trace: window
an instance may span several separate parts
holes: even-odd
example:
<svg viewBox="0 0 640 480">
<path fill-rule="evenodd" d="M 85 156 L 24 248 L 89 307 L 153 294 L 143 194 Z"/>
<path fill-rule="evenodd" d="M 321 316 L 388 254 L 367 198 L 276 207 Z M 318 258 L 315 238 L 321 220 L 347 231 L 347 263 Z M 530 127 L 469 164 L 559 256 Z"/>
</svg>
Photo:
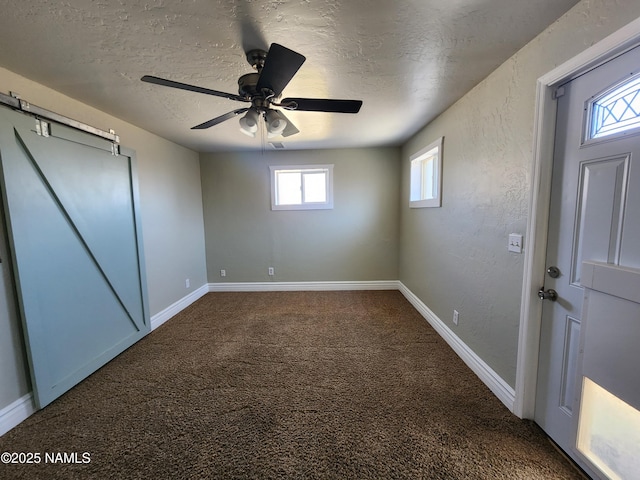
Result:
<svg viewBox="0 0 640 480">
<path fill-rule="evenodd" d="M 598 139 L 615 135 L 622 135 L 626 132 L 640 128 L 640 75 L 617 85 L 591 101 L 588 108 L 589 112 L 586 131 L 587 136 L 586 140 Z"/>
<path fill-rule="evenodd" d="M 633 407 L 612 394 L 588 378 L 584 377 L 577 437 L 577 448 L 583 454 L 611 479 L 637 478 L 637 473 L 640 469 L 640 459 L 637 454 L 640 444 L 640 412 Z"/>
<path fill-rule="evenodd" d="M 271 196 L 272 210 L 333 209 L 333 165 L 310 165 L 305 167 L 295 166 L 270 166 L 271 176 Z"/>
<path fill-rule="evenodd" d="M 443 137 L 440 138 L 410 157 L 411 166 L 410 173 L 410 208 L 435 207 L 441 207 L 441 187 L 442 151 Z"/>
</svg>

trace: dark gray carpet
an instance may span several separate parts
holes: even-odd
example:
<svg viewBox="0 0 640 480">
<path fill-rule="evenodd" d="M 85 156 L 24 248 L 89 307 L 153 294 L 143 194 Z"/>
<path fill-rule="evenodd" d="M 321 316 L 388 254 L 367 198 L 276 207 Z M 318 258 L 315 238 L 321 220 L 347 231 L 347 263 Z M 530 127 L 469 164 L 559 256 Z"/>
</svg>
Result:
<svg viewBox="0 0 640 480">
<path fill-rule="evenodd" d="M 463 479 L 576 479 L 582 477 L 557 453 L 534 422 L 518 420 L 487 389 L 398 291 L 370 292 L 209 293 L 39 413 L 0 438 L 0 452 L 54 452 L 90 454 L 90 464 L 0 465 L 0 479 L 187 479 L 222 478 L 380 479 L 392 478 Z"/>
</svg>

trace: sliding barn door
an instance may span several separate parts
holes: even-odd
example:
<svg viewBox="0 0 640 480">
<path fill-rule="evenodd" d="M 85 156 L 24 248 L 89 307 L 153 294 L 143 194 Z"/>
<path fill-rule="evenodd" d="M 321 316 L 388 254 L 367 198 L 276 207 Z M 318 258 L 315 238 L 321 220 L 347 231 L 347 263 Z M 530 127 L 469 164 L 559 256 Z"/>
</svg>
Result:
<svg viewBox="0 0 640 480">
<path fill-rule="evenodd" d="M 17 289 L 36 403 L 42 408 L 144 336 L 150 331 L 141 236 L 137 205 L 137 183 L 135 161 L 130 155 L 113 155 L 107 140 L 54 123 L 50 125 L 50 136 L 44 137 L 36 133 L 36 118 L 0 107 L 0 149 L 3 197 Z"/>
</svg>

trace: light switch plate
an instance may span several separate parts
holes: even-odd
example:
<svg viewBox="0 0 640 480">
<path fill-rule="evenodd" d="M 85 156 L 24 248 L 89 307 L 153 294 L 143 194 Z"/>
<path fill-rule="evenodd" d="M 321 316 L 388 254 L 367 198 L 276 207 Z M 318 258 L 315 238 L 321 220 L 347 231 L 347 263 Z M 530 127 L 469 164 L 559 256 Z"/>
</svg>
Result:
<svg viewBox="0 0 640 480">
<path fill-rule="evenodd" d="M 509 234 L 508 247 L 509 252 L 522 253 L 523 236 L 519 234 L 511 233 L 513 234 Z"/>
</svg>

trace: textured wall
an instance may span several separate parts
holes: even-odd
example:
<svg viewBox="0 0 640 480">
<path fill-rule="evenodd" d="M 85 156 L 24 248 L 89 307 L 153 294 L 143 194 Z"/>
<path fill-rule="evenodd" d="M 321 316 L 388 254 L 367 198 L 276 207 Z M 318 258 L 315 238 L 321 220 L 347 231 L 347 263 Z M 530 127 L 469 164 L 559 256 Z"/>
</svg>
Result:
<svg viewBox="0 0 640 480">
<path fill-rule="evenodd" d="M 402 152 L 402 178 L 400 279 L 511 386 L 515 385 L 516 361 L 524 256 L 507 252 L 508 233 L 525 233 L 529 200 L 536 82 L 538 78 L 640 15 L 640 3 L 633 0 L 584 0 L 496 70 L 486 79 L 404 145 Z M 442 209 L 408 209 L 409 155 L 440 136 L 444 136 L 443 193 Z M 451 320 L 454 308 L 460 312 L 459 326 L 454 326 Z"/>
<path fill-rule="evenodd" d="M 398 252 L 399 150 L 394 148 L 285 152 L 208 154 L 202 156 L 201 169 L 207 251 L 207 270 L 209 282 L 306 281 L 356 281 L 397 279 Z M 299 164 L 334 164 L 334 209 L 309 211 L 270 211 L 269 165 L 295 165 Z M 268 266 L 274 266 L 276 275 L 272 278 L 268 276 Z M 219 277 L 222 268 L 228 270 L 225 278 Z"/>
<path fill-rule="evenodd" d="M 12 280 L 6 234 L 4 226 L 4 211 L 0 207 L 0 248 L 0 257 L 3 261 L 0 265 L 0 409 L 16 400 L 30 391 L 30 384 L 27 372 L 27 360 L 23 346 L 21 326 L 17 315 L 14 288 Z"/>
<path fill-rule="evenodd" d="M 137 155 L 140 192 L 141 212 L 150 308 L 152 316 L 182 298 L 190 292 L 206 283 L 206 278 L 199 166 L 199 158 L 197 153 L 174 144 L 60 94 L 48 88 L 30 81 L 7 70 L 0 68 L 0 92 L 15 91 L 31 103 L 103 129 L 114 128 L 120 136 L 122 145 L 135 150 Z M 0 384 L 3 389 L 8 386 L 12 391 L 2 397 L 8 404 L 25 394 L 27 383 L 23 380 L 16 382 L 10 379 L 17 374 L 19 378 L 26 378 L 27 374 L 23 365 L 23 346 L 13 341 L 14 359 L 5 361 L 0 372 Z M 1 324 L 0 336 L 13 335 L 18 321 L 14 317 L 11 321 L 11 329 Z M 185 278 L 191 278 L 191 289 L 185 289 Z"/>
</svg>

